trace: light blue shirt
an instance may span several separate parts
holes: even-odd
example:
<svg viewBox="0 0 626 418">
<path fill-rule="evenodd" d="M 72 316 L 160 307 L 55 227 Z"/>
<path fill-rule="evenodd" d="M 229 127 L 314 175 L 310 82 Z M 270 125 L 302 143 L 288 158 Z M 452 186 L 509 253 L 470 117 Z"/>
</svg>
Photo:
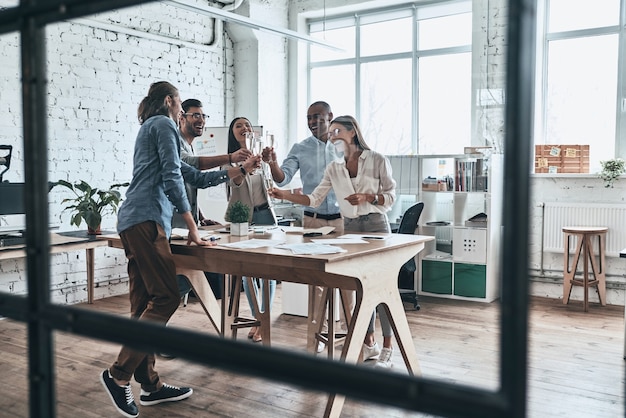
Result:
<svg viewBox="0 0 626 418">
<path fill-rule="evenodd" d="M 139 130 L 135 144 L 133 162 L 133 176 L 124 200 L 118 211 L 118 233 L 143 222 L 154 221 L 162 226 L 168 238 L 171 234 L 171 220 L 175 208 L 180 214 L 191 210 L 184 183 L 186 182 L 198 188 L 204 188 L 217 185 L 228 180 L 227 170 L 202 172 L 180 161 L 180 146 L 178 129 L 171 118 L 161 115 L 155 115 L 146 120 Z"/>
<path fill-rule="evenodd" d="M 337 159 L 334 146 L 327 147 L 325 143 L 313 136 L 311 136 L 294 145 L 286 158 L 282 163 L 281 168 L 286 178 L 281 182 L 275 183 L 280 187 L 286 185 L 291 181 L 298 170 L 300 170 L 300 175 L 303 187 L 303 193 L 309 195 L 321 182 L 326 168 L 329 164 Z M 316 208 L 310 207 L 305 207 L 305 210 L 326 215 L 335 214 L 339 214 L 339 206 L 334 192 L 330 190 L 323 201 Z"/>
</svg>

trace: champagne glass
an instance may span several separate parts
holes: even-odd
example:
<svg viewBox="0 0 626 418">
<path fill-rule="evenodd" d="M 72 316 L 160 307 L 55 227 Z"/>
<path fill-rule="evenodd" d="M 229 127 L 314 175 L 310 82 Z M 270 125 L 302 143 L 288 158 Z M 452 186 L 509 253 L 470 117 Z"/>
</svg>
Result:
<svg viewBox="0 0 626 418">
<path fill-rule="evenodd" d="M 271 175 L 265 175 L 264 178 L 264 183 L 267 191 L 269 191 L 273 189 L 274 185 L 273 179 L 272 179 Z"/>
<path fill-rule="evenodd" d="M 268 192 L 274 188 L 274 183 L 270 169 L 268 164 L 263 164 L 262 167 L 263 183 L 266 190 Z M 273 198 L 268 195 L 268 202 L 272 207 L 273 205 Z"/>
<path fill-rule="evenodd" d="M 255 134 L 252 130 L 251 132 L 247 132 L 245 133 L 246 141 L 248 148 L 251 152 L 254 152 L 255 138 Z"/>
<path fill-rule="evenodd" d="M 263 146 L 264 145 L 261 137 L 256 137 L 255 140 L 253 152 L 256 154 L 254 155 L 260 155 L 262 154 Z"/>
<path fill-rule="evenodd" d="M 272 152 L 275 146 L 275 139 L 274 135 L 270 132 L 268 131 L 266 135 L 266 142 L 267 146 L 271 149 L 269 156 L 268 163 L 270 163 L 273 161 L 272 158 Z"/>
</svg>

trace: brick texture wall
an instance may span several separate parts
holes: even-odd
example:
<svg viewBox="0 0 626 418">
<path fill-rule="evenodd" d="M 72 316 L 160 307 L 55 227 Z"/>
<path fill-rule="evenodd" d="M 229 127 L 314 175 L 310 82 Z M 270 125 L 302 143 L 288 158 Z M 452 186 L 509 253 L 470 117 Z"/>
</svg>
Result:
<svg viewBox="0 0 626 418">
<path fill-rule="evenodd" d="M 206 112 L 216 124 L 223 126 L 226 112 L 233 113 L 233 64 L 224 60 L 229 56 L 232 62 L 232 42 L 227 38 L 211 45 L 213 38 L 213 19 L 159 2 L 155 3 L 48 26 L 46 31 L 49 92 L 48 100 L 49 180 L 63 179 L 72 182 L 83 179 L 96 187 L 106 187 L 113 183 L 129 181 L 131 177 L 134 141 L 139 127 L 136 114 L 138 105 L 153 81 L 168 80 L 178 87 L 182 99 L 193 97 L 202 100 Z M 5 174 L 4 180 L 19 182 L 24 180 L 20 77 L 19 38 L 16 34 L 0 35 L 0 53 L 4 59 L 0 69 L 0 113 L 0 144 L 14 145 L 14 157 L 10 171 Z M 79 251 L 51 256 L 53 301 L 60 303 L 72 303 L 86 300 L 85 253 Z M 96 298 L 127 292 L 126 262 L 123 251 L 100 247 L 96 252 Z M 0 292 L 26 294 L 25 259 L 0 261 Z M 69 193 L 57 188 L 49 194 L 51 223 L 59 225 L 62 230 L 75 229 L 69 225 L 69 213 L 63 213 L 61 202 Z M 116 217 L 108 216 L 103 222 L 103 229 L 115 229 Z"/>
</svg>

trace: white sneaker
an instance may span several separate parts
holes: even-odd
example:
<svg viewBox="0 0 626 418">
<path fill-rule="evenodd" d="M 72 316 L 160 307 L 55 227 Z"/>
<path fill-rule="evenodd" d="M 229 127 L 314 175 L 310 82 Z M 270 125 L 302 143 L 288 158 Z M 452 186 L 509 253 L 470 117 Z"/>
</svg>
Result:
<svg viewBox="0 0 626 418">
<path fill-rule="evenodd" d="M 394 349 L 390 348 L 383 347 L 380 354 L 378 359 L 374 367 L 388 369 L 393 367 L 393 364 L 391 360 L 393 350 Z"/>
<path fill-rule="evenodd" d="M 326 344 L 320 341 L 318 341 L 316 349 L 316 353 L 320 353 L 324 351 L 326 347 Z"/>
<path fill-rule="evenodd" d="M 362 349 L 363 357 L 363 361 L 366 361 L 375 358 L 381 354 L 381 351 L 379 346 L 376 341 L 372 346 L 369 346 L 364 343 Z"/>
</svg>

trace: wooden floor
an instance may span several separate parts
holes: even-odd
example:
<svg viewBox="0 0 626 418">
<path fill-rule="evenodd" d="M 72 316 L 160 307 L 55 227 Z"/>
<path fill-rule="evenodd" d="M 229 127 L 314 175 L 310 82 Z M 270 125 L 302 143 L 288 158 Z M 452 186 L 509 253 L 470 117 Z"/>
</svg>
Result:
<svg viewBox="0 0 626 418">
<path fill-rule="evenodd" d="M 528 417 L 624 417 L 624 308 L 615 306 L 602 307 L 591 303 L 589 313 L 584 313 L 581 302 L 573 301 L 564 306 L 559 300 L 533 298 L 531 306 Z M 499 302 L 488 304 L 421 297 L 421 311 L 408 310 L 407 314 L 424 376 L 494 390 L 498 387 Z M 326 397 L 316 392 L 307 392 L 296 387 L 224 372 L 220 370 L 191 364 L 183 359 L 159 359 L 156 366 L 165 382 L 177 385 L 187 385 L 194 388 L 194 395 L 183 402 L 140 408 L 140 417 L 318 417 L 322 415 Z M 57 417 L 112 417 L 117 416 L 98 379 L 98 373 L 113 362 L 119 349 L 119 345 L 58 333 L 56 339 Z M 26 337 L 24 324 L 4 319 L 0 325 L 0 417 L 28 417 Z M 303 318 L 275 313 L 273 317 L 273 346 L 304 351 L 306 326 Z M 348 400 L 341 417 L 423 417 L 427 415 Z M 170 325 L 215 333 L 200 306 L 192 297 L 188 306 L 179 308 Z M 96 301 L 93 305 L 80 305 L 84 308 L 128 315 L 128 296 L 120 296 Z M 407 373 L 397 349 L 393 356 L 395 373 Z M 280 284 L 273 310 L 280 313 Z M 139 386 L 133 383 L 136 399 L 139 395 Z M 248 341 L 242 331 L 242 341 Z"/>
</svg>

